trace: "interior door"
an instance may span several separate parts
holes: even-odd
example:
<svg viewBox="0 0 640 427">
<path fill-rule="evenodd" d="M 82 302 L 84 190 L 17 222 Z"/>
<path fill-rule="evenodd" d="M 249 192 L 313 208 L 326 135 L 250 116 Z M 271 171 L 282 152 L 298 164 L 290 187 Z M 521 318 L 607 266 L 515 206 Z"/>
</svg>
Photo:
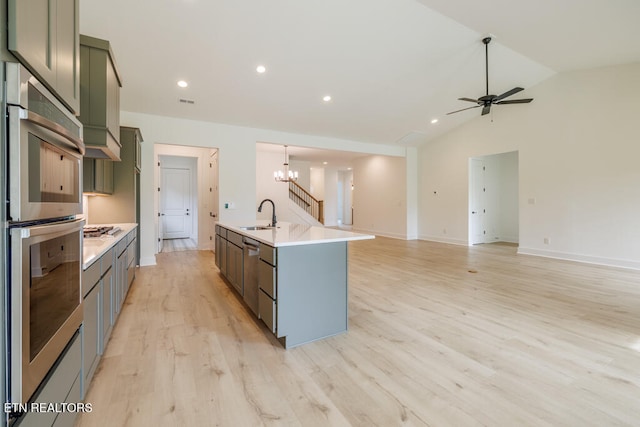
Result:
<svg viewBox="0 0 640 427">
<path fill-rule="evenodd" d="M 163 238 L 167 239 L 186 238 L 191 237 L 193 221 L 191 209 L 192 205 L 191 200 L 191 170 L 184 168 L 167 168 L 163 167 L 161 174 L 161 219 L 163 230 Z"/>
<path fill-rule="evenodd" d="M 470 210 L 469 215 L 469 234 L 470 244 L 474 244 L 485 243 L 486 233 L 485 219 L 486 215 L 486 199 L 485 176 L 485 168 L 484 161 L 480 159 L 471 159 L 470 166 L 470 189 L 469 206 Z"/>
<path fill-rule="evenodd" d="M 217 150 L 212 150 L 209 162 L 209 172 L 208 181 L 210 198 L 209 201 L 208 225 L 211 244 L 211 250 L 216 251 L 215 242 L 215 226 L 219 219 L 218 204 L 218 161 Z"/>
</svg>

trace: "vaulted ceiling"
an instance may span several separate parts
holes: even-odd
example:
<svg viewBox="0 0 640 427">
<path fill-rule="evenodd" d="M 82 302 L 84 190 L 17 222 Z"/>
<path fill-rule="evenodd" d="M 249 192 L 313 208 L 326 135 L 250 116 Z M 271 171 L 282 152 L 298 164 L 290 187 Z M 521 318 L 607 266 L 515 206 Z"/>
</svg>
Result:
<svg viewBox="0 0 640 427">
<path fill-rule="evenodd" d="M 530 2 L 507 0 L 329 0 L 314 2 L 295 0 L 134 0 L 81 0 L 81 33 L 110 40 L 123 80 L 121 104 L 122 110 L 385 144 L 419 144 L 480 115 L 477 108 L 447 117 L 447 112 L 469 106 L 456 98 L 484 96 L 484 47 L 480 40 L 489 33 L 495 36 L 489 51 L 490 92 L 498 94 L 519 85 L 526 89 L 518 97 L 526 97 L 526 90 L 558 72 L 640 61 L 640 2 L 636 0 L 541 0 Z M 188 81 L 188 88 L 177 87 L 178 80 Z M 255 72 L 257 65 L 265 65 L 266 73 Z M 329 102 L 322 101 L 325 95 L 332 96 Z M 528 108 L 524 105 L 505 108 Z"/>
</svg>

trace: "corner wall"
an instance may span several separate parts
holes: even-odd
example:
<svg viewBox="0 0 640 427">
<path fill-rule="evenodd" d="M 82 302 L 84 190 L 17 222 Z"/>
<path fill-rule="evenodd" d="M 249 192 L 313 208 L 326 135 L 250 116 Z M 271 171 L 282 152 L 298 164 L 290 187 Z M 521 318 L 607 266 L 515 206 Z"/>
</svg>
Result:
<svg viewBox="0 0 640 427">
<path fill-rule="evenodd" d="M 584 71 L 559 74 L 527 91 L 522 97 L 534 97 L 532 104 L 495 106 L 491 116 L 478 117 L 467 124 L 423 146 L 419 151 L 420 171 L 419 185 L 420 191 L 420 238 L 463 244 L 468 243 L 468 158 L 512 151 L 519 151 L 519 253 L 530 254 L 640 269 L 640 168 L 638 164 L 640 153 L 638 122 L 640 115 L 640 63 Z M 448 236 L 442 236 L 442 229 L 448 230 Z"/>
</svg>

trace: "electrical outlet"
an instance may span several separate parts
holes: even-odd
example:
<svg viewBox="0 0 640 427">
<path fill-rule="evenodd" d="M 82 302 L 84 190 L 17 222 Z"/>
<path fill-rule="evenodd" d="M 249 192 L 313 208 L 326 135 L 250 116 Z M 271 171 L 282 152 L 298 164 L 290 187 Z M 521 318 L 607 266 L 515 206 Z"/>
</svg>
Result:
<svg viewBox="0 0 640 427">
<path fill-rule="evenodd" d="M 550 239 L 547 237 L 546 236 L 543 240 L 543 242 L 546 246 L 547 245 L 550 243 Z"/>
<path fill-rule="evenodd" d="M 445 228 L 443 228 L 442 232 L 443 230 L 443 234 L 447 234 L 447 229 Z"/>
</svg>

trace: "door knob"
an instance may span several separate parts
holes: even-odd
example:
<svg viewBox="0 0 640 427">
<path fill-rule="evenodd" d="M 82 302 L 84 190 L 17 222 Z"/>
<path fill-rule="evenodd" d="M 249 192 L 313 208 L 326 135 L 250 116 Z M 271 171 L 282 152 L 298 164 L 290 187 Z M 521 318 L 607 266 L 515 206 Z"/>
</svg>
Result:
<svg viewBox="0 0 640 427">
<path fill-rule="evenodd" d="M 478 213 L 475 211 L 470 212 L 473 214 L 474 214 Z"/>
<path fill-rule="evenodd" d="M 189 212 L 187 212 L 186 215 L 189 215 Z"/>
</svg>

